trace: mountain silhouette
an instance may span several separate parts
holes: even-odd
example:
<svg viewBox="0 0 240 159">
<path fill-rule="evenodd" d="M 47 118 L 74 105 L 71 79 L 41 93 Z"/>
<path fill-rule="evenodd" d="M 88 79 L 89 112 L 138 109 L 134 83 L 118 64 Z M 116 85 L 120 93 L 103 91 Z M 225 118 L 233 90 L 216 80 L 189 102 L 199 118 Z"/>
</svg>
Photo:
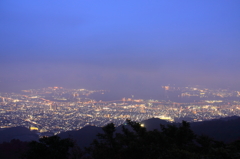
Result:
<svg viewBox="0 0 240 159">
<path fill-rule="evenodd" d="M 230 118 L 228 117 L 226 118 L 216 119 L 208 121 L 199 122 L 193 123 L 191 123 L 191 128 L 194 132 L 195 133 L 199 135 L 203 134 L 213 138 L 213 139 L 226 142 L 230 142 L 240 139 L 240 118 L 238 117 L 234 117 Z"/>
<path fill-rule="evenodd" d="M 88 125 L 90 126 L 86 126 L 79 130 L 75 131 L 71 131 L 60 133 L 58 136 L 63 139 L 67 138 L 71 138 L 72 139 L 76 142 L 78 146 L 82 148 L 86 146 L 89 146 L 92 142 L 93 140 L 97 138 L 97 134 L 99 133 L 103 133 L 102 128 L 100 127 L 92 126 Z"/>
<path fill-rule="evenodd" d="M 219 141 L 230 142 L 240 139 L 240 117 L 235 116 L 229 117 L 200 122 L 194 122 L 189 124 L 194 133 L 198 135 L 202 135 L 203 134 L 208 136 L 214 139 Z M 75 131 L 69 131 L 61 133 L 58 136 L 62 138 L 72 138 L 81 148 L 86 147 L 90 145 L 94 139 L 97 139 L 97 133 L 103 133 L 102 127 L 90 126 L 90 125 L 82 128 L 82 129 Z M 24 127 L 14 127 L 12 128 L 8 128 L 0 129 L 0 143 L 9 142 L 13 139 L 18 139 L 22 141 L 27 141 L 38 140 L 38 135 L 34 132 Z M 178 125 L 180 123 L 171 123 L 161 119 L 157 118 L 150 118 L 152 119 L 145 120 L 141 122 L 148 131 L 152 131 L 152 130 L 156 129 L 161 131 L 160 124 L 164 125 L 173 124 Z M 116 133 L 119 133 L 123 130 L 121 125 L 116 128 Z M 131 127 L 127 125 L 123 125 L 127 128 L 132 131 Z"/>
<path fill-rule="evenodd" d="M 38 140 L 38 136 L 35 132 L 31 131 L 28 129 L 24 127 L 14 127 L 10 128 L 1 128 L 0 131 L 0 143 L 5 142 L 9 142 L 13 139 L 18 139 L 22 141 L 27 141 Z"/>
<path fill-rule="evenodd" d="M 235 116 L 234 117 L 230 117 L 200 122 L 196 122 L 190 123 L 191 128 L 193 132 L 199 135 L 203 134 L 208 136 L 214 139 L 219 141 L 230 142 L 240 139 L 240 118 Z M 77 143 L 81 148 L 89 146 L 94 139 L 97 139 L 97 134 L 103 132 L 101 128 L 102 127 L 91 126 L 87 126 L 77 131 L 70 131 L 59 134 L 60 138 L 67 138 L 69 137 L 76 141 Z M 157 118 L 150 118 L 152 119 L 145 120 L 141 122 L 148 131 L 152 131 L 152 130 L 156 129 L 161 131 L 160 124 L 164 125 L 173 124 L 177 125 L 180 123 L 171 123 L 167 121 Z M 120 133 L 122 130 L 122 125 L 121 125 L 117 127 L 116 128 L 116 132 L 114 133 Z M 131 127 L 127 125 L 123 125 L 127 128 L 132 131 Z"/>
</svg>

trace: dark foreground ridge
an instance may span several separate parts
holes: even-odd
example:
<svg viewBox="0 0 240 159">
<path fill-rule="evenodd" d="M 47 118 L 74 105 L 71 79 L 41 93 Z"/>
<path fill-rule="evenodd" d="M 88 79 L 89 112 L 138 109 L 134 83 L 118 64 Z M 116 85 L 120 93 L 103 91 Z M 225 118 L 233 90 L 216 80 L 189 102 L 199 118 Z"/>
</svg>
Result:
<svg viewBox="0 0 240 159">
<path fill-rule="evenodd" d="M 114 158 L 144 159 L 151 158 L 203 158 L 240 158 L 240 129 L 240 117 L 231 117 L 233 118 L 228 118 L 202 122 L 196 123 L 188 123 L 184 121 L 181 123 L 169 123 L 163 120 L 153 118 L 139 123 L 127 120 L 125 125 L 116 127 L 111 123 L 101 128 L 93 126 L 87 126 L 77 131 L 66 132 L 58 135 L 59 136 L 46 137 L 30 142 L 29 139 L 33 136 L 32 132 L 22 128 L 13 128 L 0 131 L 0 137 L 8 140 L 0 144 L 0 158 L 23 158 L 27 159 L 32 158 L 64 158 L 93 158 L 98 159 L 103 158 L 107 159 Z M 14 134 L 19 140 L 12 140 L 11 139 L 7 134 L 8 132 L 14 139 Z M 18 129 L 23 131 L 16 133 Z M 28 134 L 31 137 L 27 139 Z M 10 131 L 14 130 L 15 134 Z M 26 139 L 23 141 L 19 141 L 22 139 Z"/>
</svg>

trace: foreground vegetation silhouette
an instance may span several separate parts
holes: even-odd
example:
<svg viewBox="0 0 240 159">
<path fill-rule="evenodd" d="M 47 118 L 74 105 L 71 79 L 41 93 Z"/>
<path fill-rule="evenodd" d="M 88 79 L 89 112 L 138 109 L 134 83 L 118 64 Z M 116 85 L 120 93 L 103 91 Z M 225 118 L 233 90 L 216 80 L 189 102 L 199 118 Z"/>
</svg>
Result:
<svg viewBox="0 0 240 159">
<path fill-rule="evenodd" d="M 74 143 L 70 138 L 64 139 L 59 139 L 61 138 L 57 136 L 53 136 L 51 137 L 44 137 L 39 139 L 39 142 L 35 141 L 30 142 L 28 151 L 26 153 L 22 154 L 21 158 L 26 159 L 65 159 L 69 158 L 70 155 L 69 150 L 70 148 L 74 147 Z"/>
<path fill-rule="evenodd" d="M 39 142 L 35 141 L 28 143 L 28 147 L 24 153 L 22 153 L 21 158 L 26 159 L 67 159 L 120 159 L 236 159 L 240 158 L 240 140 L 228 144 L 220 141 L 217 141 L 205 135 L 196 135 L 190 128 L 190 124 L 184 121 L 180 124 L 160 125 L 161 131 L 156 130 L 151 131 L 147 131 L 146 128 L 141 126 L 141 124 L 133 121 L 127 120 L 126 125 L 122 126 L 122 133 L 116 133 L 116 127 L 112 122 L 102 128 L 103 132 L 97 135 L 98 139 L 95 139 L 90 146 L 82 150 L 77 146 L 73 140 L 69 138 L 63 139 L 57 136 L 39 138 Z"/>
<path fill-rule="evenodd" d="M 87 150 L 91 155 L 94 159 L 160 159 L 231 159 L 240 158 L 240 142 L 236 141 L 230 144 L 226 144 L 222 142 L 213 140 L 207 136 L 202 135 L 198 136 L 190 129 L 190 124 L 184 121 L 179 125 L 160 125 L 162 131 L 155 130 L 151 131 L 147 131 L 146 128 L 142 127 L 139 123 L 127 120 L 127 125 L 129 125 L 131 129 L 129 129 L 122 125 L 122 133 L 115 133 L 116 130 L 113 122 L 103 127 L 104 134 L 98 134 L 98 140 L 94 140 L 92 144 Z"/>
</svg>

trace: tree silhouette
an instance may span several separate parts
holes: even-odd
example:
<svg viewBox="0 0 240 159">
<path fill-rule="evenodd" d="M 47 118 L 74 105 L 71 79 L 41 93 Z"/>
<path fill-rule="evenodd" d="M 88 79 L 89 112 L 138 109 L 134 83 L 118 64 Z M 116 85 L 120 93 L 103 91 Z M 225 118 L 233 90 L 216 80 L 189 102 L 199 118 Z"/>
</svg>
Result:
<svg viewBox="0 0 240 159">
<path fill-rule="evenodd" d="M 44 137 L 39 139 L 39 142 L 35 141 L 30 142 L 29 145 L 29 150 L 24 154 L 22 158 L 27 159 L 50 159 L 67 159 L 69 155 L 69 148 L 73 147 L 74 146 L 74 142 L 70 139 L 69 138 L 65 139 L 60 139 L 60 137 L 56 136 L 53 136 L 49 137 Z"/>
<path fill-rule="evenodd" d="M 156 130 L 148 131 L 138 123 L 128 120 L 126 122 L 128 127 L 122 125 L 122 133 L 115 133 L 115 127 L 113 123 L 111 123 L 103 127 L 104 134 L 98 134 L 99 139 L 94 141 L 90 147 L 87 150 L 91 155 L 94 159 L 113 159 L 111 158 L 120 159 L 153 159 L 157 158 L 162 159 L 208 159 L 227 159 L 240 158 L 239 151 L 240 142 L 237 142 L 227 145 L 222 142 L 216 141 L 204 135 L 198 136 L 190 129 L 190 124 L 184 121 L 178 125 L 174 124 L 164 125 L 160 125 L 161 131 Z"/>
<path fill-rule="evenodd" d="M 181 159 L 236 159 L 240 158 L 240 141 L 236 141 L 232 143 L 228 144 L 215 140 L 205 135 L 199 135 L 194 134 L 190 127 L 190 124 L 184 121 L 182 123 L 178 124 L 160 125 L 161 131 L 156 130 L 148 131 L 138 123 L 130 120 L 126 120 L 127 126 L 122 126 L 122 133 L 116 133 L 116 129 L 113 123 L 108 124 L 102 128 L 103 132 L 97 135 L 98 139 L 93 141 L 90 147 L 86 148 L 87 155 L 79 148 L 75 146 L 75 143 L 70 139 L 61 139 L 57 136 L 39 138 L 39 142 L 35 141 L 30 142 L 28 151 L 23 155 L 23 159 L 65 159 L 81 159 L 85 158 L 104 159 Z"/>
</svg>

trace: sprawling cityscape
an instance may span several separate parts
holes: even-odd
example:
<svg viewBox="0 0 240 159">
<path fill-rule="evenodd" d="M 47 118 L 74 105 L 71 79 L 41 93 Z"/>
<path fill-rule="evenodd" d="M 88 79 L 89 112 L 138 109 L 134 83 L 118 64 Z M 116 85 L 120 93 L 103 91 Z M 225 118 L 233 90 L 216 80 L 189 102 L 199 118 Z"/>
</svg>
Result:
<svg viewBox="0 0 240 159">
<path fill-rule="evenodd" d="M 37 131 L 39 135 L 52 135 L 67 131 L 76 130 L 80 129 L 87 125 L 103 126 L 112 121 L 117 126 L 123 124 L 128 119 L 135 121 L 142 121 L 151 118 L 158 118 L 172 122 L 180 122 L 184 120 L 191 122 L 195 122 L 220 118 L 230 116 L 240 116 L 240 91 L 233 91 L 225 89 L 210 89 L 197 86 L 195 87 L 186 87 L 162 86 L 163 94 L 163 99 L 159 100 L 153 99 L 137 99 L 133 95 L 129 98 L 124 97 L 118 100 L 108 101 L 97 100 L 93 98 L 92 94 L 99 95 L 103 95 L 110 91 L 102 90 L 72 89 L 68 89 L 60 87 L 51 87 L 40 89 L 36 89 L 24 90 L 20 93 L 0 93 L 0 127 L 5 128 L 21 126 Z"/>
</svg>

